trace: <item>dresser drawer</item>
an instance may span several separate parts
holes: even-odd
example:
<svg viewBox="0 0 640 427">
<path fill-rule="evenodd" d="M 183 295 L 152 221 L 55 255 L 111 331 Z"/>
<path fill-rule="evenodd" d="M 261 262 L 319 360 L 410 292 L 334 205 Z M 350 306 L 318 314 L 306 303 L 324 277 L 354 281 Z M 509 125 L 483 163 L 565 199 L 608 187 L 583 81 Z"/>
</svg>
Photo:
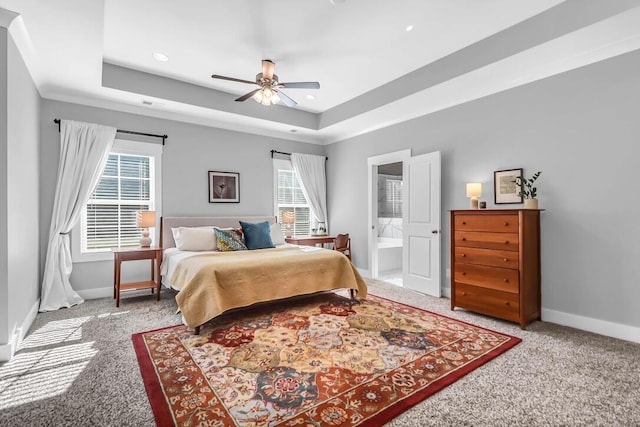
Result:
<svg viewBox="0 0 640 427">
<path fill-rule="evenodd" d="M 518 221 L 518 216 L 514 214 L 486 215 L 467 215 L 461 214 L 455 216 L 455 226 L 456 230 L 480 231 L 499 232 L 513 232 L 517 233 L 519 228 Z"/>
<path fill-rule="evenodd" d="M 472 311 L 516 322 L 519 322 L 519 307 L 518 294 L 505 292 L 457 283 L 455 285 L 455 306 L 468 309 Z"/>
<path fill-rule="evenodd" d="M 519 293 L 519 271 L 503 268 L 490 267 L 472 264 L 460 263 L 455 263 L 454 281 L 478 286 L 480 287 L 494 289 L 507 292 Z"/>
<path fill-rule="evenodd" d="M 519 261 L 519 253 L 511 251 L 475 248 L 469 247 L 455 247 L 455 259 L 456 263 L 461 262 L 463 263 L 476 264 L 503 268 L 518 269 Z"/>
<path fill-rule="evenodd" d="M 462 231 L 455 231 L 455 245 L 461 247 L 472 247 L 488 249 L 494 249 L 510 251 L 519 251 L 519 235 L 516 233 L 496 233 L 484 232 Z"/>
</svg>

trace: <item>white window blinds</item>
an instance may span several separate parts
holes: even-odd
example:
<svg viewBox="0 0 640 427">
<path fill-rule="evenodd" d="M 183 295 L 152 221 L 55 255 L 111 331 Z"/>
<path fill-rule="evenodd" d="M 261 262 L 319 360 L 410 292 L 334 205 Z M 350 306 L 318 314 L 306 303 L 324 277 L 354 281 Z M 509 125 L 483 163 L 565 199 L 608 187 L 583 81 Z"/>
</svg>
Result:
<svg viewBox="0 0 640 427">
<path fill-rule="evenodd" d="M 82 252 L 100 251 L 113 248 L 138 247 L 141 231 L 135 224 L 135 211 L 142 210 L 153 210 L 153 202 L 151 192 L 151 178 L 154 158 L 147 156 L 111 153 L 104 171 L 95 190 L 91 196 L 83 212 L 81 230 L 81 244 Z"/>
<path fill-rule="evenodd" d="M 293 236 L 310 235 L 310 207 L 301 189 L 295 173 L 291 168 L 290 162 L 274 162 L 274 167 L 276 170 L 276 189 L 275 187 L 277 209 L 276 213 L 279 223 L 284 226 L 282 218 L 283 212 L 288 211 L 293 211 L 295 216 L 295 221 L 291 226 Z"/>
<path fill-rule="evenodd" d="M 72 231 L 71 236 L 73 262 L 84 262 L 113 260 L 112 248 L 138 247 L 142 229 L 135 227 L 135 210 L 152 210 L 156 212 L 156 218 L 160 219 L 162 215 L 161 167 L 163 146 L 159 144 L 116 139 L 104 170 L 94 190 L 82 211 L 80 219 Z M 154 246 L 159 244 L 157 228 L 150 228 Z"/>
</svg>

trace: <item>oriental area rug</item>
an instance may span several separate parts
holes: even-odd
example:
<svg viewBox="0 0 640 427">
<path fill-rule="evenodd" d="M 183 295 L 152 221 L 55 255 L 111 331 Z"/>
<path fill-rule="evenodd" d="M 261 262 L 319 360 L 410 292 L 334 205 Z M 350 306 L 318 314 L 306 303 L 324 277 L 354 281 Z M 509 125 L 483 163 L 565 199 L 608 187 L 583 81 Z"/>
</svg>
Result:
<svg viewBox="0 0 640 427">
<path fill-rule="evenodd" d="M 149 399 L 159 426 L 379 426 L 517 344 L 520 339 L 475 326 L 440 315 L 371 295 L 359 303 L 333 293 L 325 293 L 301 299 L 282 301 L 224 314 L 202 326 L 200 335 L 194 335 L 193 330 L 181 325 L 137 334 L 132 337 Z"/>
</svg>

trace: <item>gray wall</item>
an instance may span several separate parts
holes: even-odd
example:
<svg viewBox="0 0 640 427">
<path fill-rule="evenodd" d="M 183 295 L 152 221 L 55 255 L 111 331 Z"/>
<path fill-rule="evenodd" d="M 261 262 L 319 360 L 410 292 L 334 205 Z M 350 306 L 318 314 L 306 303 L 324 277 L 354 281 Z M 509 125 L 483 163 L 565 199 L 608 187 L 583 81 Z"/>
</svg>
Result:
<svg viewBox="0 0 640 427">
<path fill-rule="evenodd" d="M 0 77 L 2 89 L 2 108 L 0 112 L 1 146 L 0 163 L 3 176 L 0 182 L 1 231 L 3 248 L 0 252 L 2 277 L 0 296 L 0 310 L 3 314 L 0 326 L 0 344 L 4 344 L 23 323 L 39 297 L 39 162 L 39 125 L 40 97 L 23 60 L 10 34 L 2 27 L 1 43 L 3 52 L 0 52 L 2 73 Z"/>
<path fill-rule="evenodd" d="M 367 157 L 408 148 L 416 155 L 439 150 L 442 154 L 442 278 L 449 265 L 449 228 L 448 209 L 467 209 L 465 182 L 483 182 L 483 199 L 493 208 L 493 170 L 523 167 L 527 176 L 538 170 L 543 171 L 538 183 L 540 207 L 546 209 L 542 216 L 542 306 L 546 309 L 635 326 L 640 326 L 640 247 L 635 241 L 640 234 L 640 199 L 636 196 L 638 160 L 640 156 L 640 72 L 640 52 L 635 52 L 445 110 L 388 128 L 328 146 L 328 204 L 332 230 L 351 232 L 355 265 L 367 270 Z M 522 205 L 499 205 L 499 207 L 522 207 Z M 349 171 L 349 179 L 345 179 L 344 171 Z"/>
<path fill-rule="evenodd" d="M 7 51 L 9 35 L 6 28 L 0 26 L 0 346 L 7 344 L 9 339 L 9 316 L 8 309 L 9 305 L 8 274 L 8 240 L 7 236 L 8 226 L 8 201 L 7 196 L 8 184 L 7 153 L 8 149 L 7 112 L 7 88 L 8 60 Z"/>
<path fill-rule="evenodd" d="M 273 175 L 270 149 L 287 152 L 293 151 L 311 154 L 324 154 L 324 147 L 320 146 L 167 120 L 55 101 L 45 100 L 43 104 L 41 127 L 42 138 L 41 155 L 41 210 L 40 223 L 44 230 L 48 230 L 50 221 L 58 162 L 59 140 L 58 128 L 53 122 L 54 118 L 70 119 L 113 126 L 121 129 L 168 135 L 162 158 L 162 216 L 201 216 L 270 215 L 273 211 Z M 70 281 L 75 290 L 84 290 L 109 287 L 113 285 L 113 261 L 75 263 Z M 240 203 L 212 204 L 208 202 L 208 170 L 240 172 Z M 41 234 L 43 261 L 46 250 L 46 233 Z M 144 274 L 149 273 L 145 263 Z"/>
</svg>

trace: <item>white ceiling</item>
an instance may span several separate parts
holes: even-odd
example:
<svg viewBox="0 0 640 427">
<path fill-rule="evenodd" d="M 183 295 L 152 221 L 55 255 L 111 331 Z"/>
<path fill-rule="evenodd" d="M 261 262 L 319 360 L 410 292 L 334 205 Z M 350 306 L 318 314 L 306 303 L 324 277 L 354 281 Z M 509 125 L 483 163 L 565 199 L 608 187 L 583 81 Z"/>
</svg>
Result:
<svg viewBox="0 0 640 427">
<path fill-rule="evenodd" d="M 309 142 L 326 143 L 340 140 L 640 48 L 640 5 L 639 1 L 529 0 L 344 0 L 335 4 L 327 0 L 193 0 L 185 3 L 168 0 L 94 0 L 0 0 L 0 7 L 20 14 L 10 28 L 43 97 Z M 282 106 L 262 107 L 250 99 L 240 104 L 233 100 L 257 86 L 211 79 L 213 73 L 254 81 L 261 59 L 274 59 L 280 81 L 320 81 L 320 90 L 291 89 L 284 91 L 299 103 L 295 110 Z M 158 62 L 151 56 L 156 51 L 170 56 L 167 62 Z"/>
</svg>

